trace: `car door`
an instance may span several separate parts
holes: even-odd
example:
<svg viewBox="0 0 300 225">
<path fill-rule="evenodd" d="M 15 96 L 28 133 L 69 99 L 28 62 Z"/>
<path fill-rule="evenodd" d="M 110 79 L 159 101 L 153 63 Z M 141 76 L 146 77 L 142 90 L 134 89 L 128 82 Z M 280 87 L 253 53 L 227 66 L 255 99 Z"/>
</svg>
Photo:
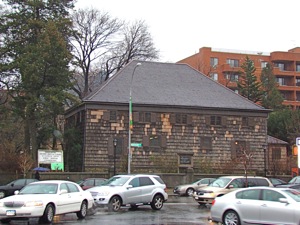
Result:
<svg viewBox="0 0 300 225">
<path fill-rule="evenodd" d="M 140 185 L 140 182 L 139 177 L 136 177 L 129 181 L 128 185 L 130 185 L 133 187 L 127 187 L 125 191 L 124 192 L 124 204 L 131 204 L 138 203 L 142 203 L 142 189 Z"/>
<path fill-rule="evenodd" d="M 61 183 L 59 187 L 59 189 L 57 199 L 57 205 L 56 214 L 63 214 L 69 212 L 69 208 L 72 203 L 72 199 L 70 194 L 69 191 L 68 187 L 66 183 Z"/>
<path fill-rule="evenodd" d="M 155 189 L 154 185 L 155 185 L 153 181 L 149 178 L 151 177 L 140 177 L 140 184 L 142 191 L 142 201 L 143 203 L 147 203 L 152 201 L 153 193 L 154 189 Z"/>
<path fill-rule="evenodd" d="M 271 190 L 267 189 L 269 190 L 263 190 L 262 197 L 262 199 L 260 207 L 260 215 L 261 223 L 266 224 L 292 224 L 294 223 L 293 218 L 294 220 L 294 205 L 292 204 L 287 204 L 279 202 L 279 198 L 286 198 L 283 195 L 275 190 Z"/>
<path fill-rule="evenodd" d="M 80 209 L 81 204 L 83 199 L 83 193 L 81 192 L 80 191 L 76 185 L 71 183 L 67 183 L 67 185 L 69 192 L 70 198 L 71 198 L 69 207 L 70 211 L 79 211 Z"/>
<path fill-rule="evenodd" d="M 259 199 L 260 197 L 261 190 L 259 189 L 247 189 L 237 192 L 236 197 L 234 204 L 235 206 L 238 210 L 239 215 L 242 220 L 248 223 L 259 223 L 260 207 L 261 203 Z"/>
</svg>

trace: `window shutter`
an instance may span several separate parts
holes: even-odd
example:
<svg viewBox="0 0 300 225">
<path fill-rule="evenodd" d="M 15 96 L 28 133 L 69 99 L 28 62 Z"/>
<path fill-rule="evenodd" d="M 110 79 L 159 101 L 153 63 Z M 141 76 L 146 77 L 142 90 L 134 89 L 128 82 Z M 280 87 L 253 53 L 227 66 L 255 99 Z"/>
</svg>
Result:
<svg viewBox="0 0 300 225">
<path fill-rule="evenodd" d="M 139 122 L 139 112 L 133 112 L 133 121 L 135 122 Z"/>
<path fill-rule="evenodd" d="M 175 120 L 176 122 L 175 118 L 175 114 L 170 114 L 170 122 L 171 124 L 175 124 Z"/>
<path fill-rule="evenodd" d="M 156 113 L 151 113 L 151 123 L 155 123 L 156 121 Z"/>
<path fill-rule="evenodd" d="M 223 116 L 221 118 L 221 122 L 222 126 L 226 126 L 227 124 L 227 117 Z"/>
<path fill-rule="evenodd" d="M 108 143 L 107 141 L 108 147 L 108 156 L 113 156 L 114 154 L 113 138 L 114 137 L 108 137 Z"/>
<path fill-rule="evenodd" d="M 161 135 L 161 146 L 162 148 L 166 148 L 167 146 L 167 139 L 166 135 Z"/>
<path fill-rule="evenodd" d="M 211 117 L 210 116 L 206 116 L 205 119 L 206 126 L 207 125 L 211 125 Z"/>
<path fill-rule="evenodd" d="M 144 136 L 143 137 L 143 142 L 142 145 L 143 143 L 143 147 L 149 147 L 150 143 L 150 140 L 148 135 Z"/>
<path fill-rule="evenodd" d="M 235 141 L 232 141 L 231 144 L 231 158 L 234 159 L 236 158 L 236 148 Z"/>
<path fill-rule="evenodd" d="M 109 121 L 110 117 L 110 112 L 109 111 L 105 111 L 102 118 L 104 119 L 102 120 Z"/>
<path fill-rule="evenodd" d="M 190 125 L 192 124 L 192 116 L 191 115 L 187 115 L 187 124 Z"/>
</svg>

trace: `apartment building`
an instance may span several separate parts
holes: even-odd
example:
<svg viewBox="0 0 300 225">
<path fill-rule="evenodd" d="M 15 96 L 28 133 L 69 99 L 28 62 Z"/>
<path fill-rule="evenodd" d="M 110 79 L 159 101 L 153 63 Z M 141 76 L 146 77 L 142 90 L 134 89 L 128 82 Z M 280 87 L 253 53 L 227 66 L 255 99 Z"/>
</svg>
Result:
<svg viewBox="0 0 300 225">
<path fill-rule="evenodd" d="M 241 66 L 247 56 L 253 61 L 256 68 L 255 74 L 259 80 L 263 68 L 270 62 L 273 66 L 273 71 L 279 86 L 278 88 L 282 94 L 284 98 L 283 104 L 291 106 L 295 109 L 300 108 L 300 47 L 298 47 L 291 49 L 286 52 L 280 51 L 276 51 L 269 53 L 231 50 L 217 49 L 207 47 L 200 48 L 198 53 L 181 60 L 177 63 L 185 63 L 191 66 L 197 70 L 210 77 L 214 80 L 237 92 L 237 81 L 239 78 L 239 72 L 242 71 Z"/>
</svg>

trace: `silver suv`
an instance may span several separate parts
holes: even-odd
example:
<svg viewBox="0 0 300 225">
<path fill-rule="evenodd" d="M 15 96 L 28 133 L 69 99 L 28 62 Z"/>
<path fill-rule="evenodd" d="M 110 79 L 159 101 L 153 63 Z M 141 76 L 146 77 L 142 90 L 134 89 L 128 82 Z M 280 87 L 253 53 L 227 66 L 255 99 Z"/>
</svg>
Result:
<svg viewBox="0 0 300 225">
<path fill-rule="evenodd" d="M 88 189 L 91 193 L 97 206 L 108 206 L 109 211 L 118 211 L 121 206 L 130 205 L 132 209 L 136 209 L 139 205 L 149 205 L 155 210 L 159 210 L 163 207 L 163 203 L 168 200 L 168 195 L 166 192 L 166 186 L 162 179 L 157 175 L 149 175 L 140 174 L 136 175 L 117 175 L 112 177 L 100 186 L 95 187 Z"/>
</svg>

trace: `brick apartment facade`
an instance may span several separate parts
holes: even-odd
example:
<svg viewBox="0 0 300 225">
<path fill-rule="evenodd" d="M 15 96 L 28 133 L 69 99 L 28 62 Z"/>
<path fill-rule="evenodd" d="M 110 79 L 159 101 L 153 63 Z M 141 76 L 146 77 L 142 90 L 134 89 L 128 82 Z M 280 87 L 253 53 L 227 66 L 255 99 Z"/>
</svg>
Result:
<svg viewBox="0 0 300 225">
<path fill-rule="evenodd" d="M 273 72 L 279 85 L 279 89 L 284 99 L 283 104 L 291 106 L 295 109 L 300 108 L 300 47 L 298 47 L 291 49 L 286 52 L 276 51 L 270 53 L 256 52 L 248 52 L 214 49 L 207 47 L 199 48 L 199 52 L 193 55 L 179 61 L 178 63 L 186 63 L 202 73 L 210 77 L 225 86 L 237 92 L 237 83 L 239 71 L 242 71 L 241 66 L 247 56 L 253 61 L 256 68 L 256 75 L 259 81 L 263 67 L 264 68 L 268 62 L 273 65 Z"/>
</svg>

